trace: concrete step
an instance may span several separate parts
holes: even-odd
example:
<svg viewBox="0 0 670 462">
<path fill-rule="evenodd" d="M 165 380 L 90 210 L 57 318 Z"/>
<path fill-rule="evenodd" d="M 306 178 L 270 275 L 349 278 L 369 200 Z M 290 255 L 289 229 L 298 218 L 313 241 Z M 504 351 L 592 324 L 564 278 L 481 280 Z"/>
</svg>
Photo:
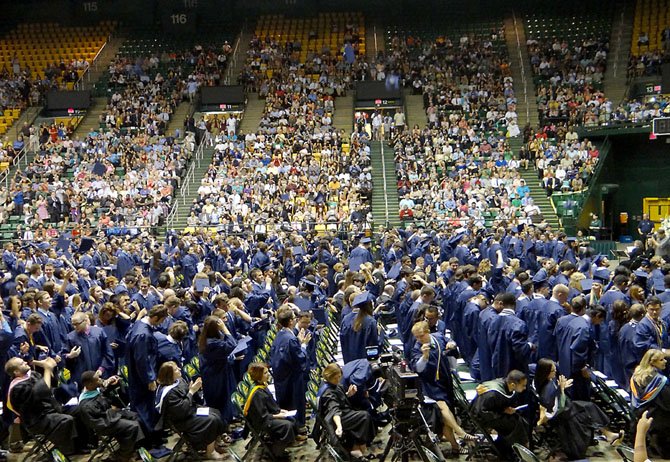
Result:
<svg viewBox="0 0 670 462">
<path fill-rule="evenodd" d="M 259 98 L 257 93 L 249 93 L 247 96 L 247 105 L 244 112 L 244 117 L 240 125 L 240 131 L 244 133 L 256 132 L 258 129 L 260 120 L 263 114 L 265 106 L 265 100 Z"/>
<path fill-rule="evenodd" d="M 341 129 L 345 130 L 345 133 L 349 133 L 353 130 L 354 118 L 354 109 L 353 92 L 351 91 L 346 95 L 336 98 L 335 103 L 335 110 L 332 117 L 333 121 L 333 127 L 339 130 Z"/>
<path fill-rule="evenodd" d="M 168 136 L 176 136 L 177 129 L 180 132 L 181 136 L 184 136 L 184 122 L 186 118 L 190 116 L 193 112 L 195 108 L 191 102 L 187 101 L 182 101 L 177 107 L 172 115 L 171 119 L 168 125 L 166 132 Z"/>
<path fill-rule="evenodd" d="M 92 103 L 85 115 L 83 120 L 78 125 L 74 133 L 75 137 L 82 138 L 86 137 L 89 132 L 99 130 L 100 126 L 100 117 L 106 108 L 108 101 L 106 97 L 96 97 L 92 99 Z"/>
<path fill-rule="evenodd" d="M 507 44 L 513 82 L 513 86 L 517 103 L 518 124 L 521 128 L 528 123 L 535 127 L 539 126 L 539 120 L 535 98 L 536 92 L 532 76 L 532 72 L 526 46 L 526 37 L 522 18 L 517 18 L 515 23 L 513 16 L 509 16 L 504 20 L 505 30 L 505 39 Z"/>
<path fill-rule="evenodd" d="M 405 94 L 406 122 L 409 128 L 416 126 L 417 125 L 422 128 L 426 126 L 427 122 L 426 114 L 423 105 L 423 95 L 415 95 L 411 94 L 411 91 L 406 91 Z"/>
</svg>

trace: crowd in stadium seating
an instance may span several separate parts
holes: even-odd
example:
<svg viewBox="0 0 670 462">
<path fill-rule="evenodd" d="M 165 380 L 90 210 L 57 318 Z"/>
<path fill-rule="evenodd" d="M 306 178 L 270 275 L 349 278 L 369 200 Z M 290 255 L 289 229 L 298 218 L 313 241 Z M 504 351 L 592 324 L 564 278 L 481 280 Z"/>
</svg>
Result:
<svg viewBox="0 0 670 462">
<path fill-rule="evenodd" d="M 252 41 L 242 77 L 247 86 L 254 86 L 265 99 L 265 106 L 258 130 L 239 138 L 228 130 L 216 136 L 214 159 L 198 190 L 200 196 L 191 207 L 190 226 L 218 226 L 238 232 L 249 229 L 265 230 L 284 225 L 296 229 L 337 228 L 339 223 L 362 223 L 367 221 L 372 185 L 368 140 L 363 132 L 350 137 L 332 127 L 336 96 L 344 93 L 350 84 L 351 75 L 335 54 L 327 50 L 315 55 L 305 63 L 296 61 L 297 43 L 280 43 L 254 37 Z"/>
<path fill-rule="evenodd" d="M 581 191 L 586 187 L 594 172 L 599 159 L 599 150 L 587 139 L 579 139 L 575 129 L 571 129 L 557 133 L 555 138 L 549 139 L 545 132 L 537 134 L 528 144 L 528 151 L 536 166 L 539 180 L 549 196 L 556 192 L 570 192 Z"/>
<path fill-rule="evenodd" d="M 540 41 L 530 38 L 527 42 L 533 72 L 537 77 L 537 101 L 541 119 L 556 119 L 566 121 L 571 124 L 596 124 L 610 112 L 609 103 L 600 89 L 605 71 L 609 45 L 607 39 L 594 37 L 570 43 L 560 38 Z"/>
</svg>

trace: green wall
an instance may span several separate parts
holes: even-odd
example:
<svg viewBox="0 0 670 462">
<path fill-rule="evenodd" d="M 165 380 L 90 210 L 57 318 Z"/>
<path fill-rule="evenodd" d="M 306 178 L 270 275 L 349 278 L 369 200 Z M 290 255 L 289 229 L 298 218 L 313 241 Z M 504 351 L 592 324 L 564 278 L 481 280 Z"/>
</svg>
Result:
<svg viewBox="0 0 670 462">
<path fill-rule="evenodd" d="M 643 198 L 648 197 L 670 197 L 670 144 L 666 143 L 670 138 L 660 137 L 656 140 L 649 140 L 648 135 L 629 135 L 627 136 L 610 136 L 612 147 L 595 186 L 597 189 L 594 193 L 591 201 L 586 204 L 582 218 L 591 211 L 598 210 L 601 199 L 606 203 L 606 215 L 603 221 L 612 223 L 615 237 L 620 234 L 619 217 L 619 212 L 629 212 L 629 224 L 627 233 L 636 236 L 637 217 L 642 214 Z M 618 189 L 610 187 L 610 192 L 603 195 L 603 186 L 618 185 Z"/>
</svg>

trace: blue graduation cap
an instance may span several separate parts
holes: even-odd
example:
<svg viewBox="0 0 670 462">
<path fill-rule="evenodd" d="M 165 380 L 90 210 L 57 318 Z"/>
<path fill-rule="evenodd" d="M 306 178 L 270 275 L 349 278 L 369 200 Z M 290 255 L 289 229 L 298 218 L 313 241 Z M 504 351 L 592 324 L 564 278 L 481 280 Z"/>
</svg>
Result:
<svg viewBox="0 0 670 462">
<path fill-rule="evenodd" d="M 309 299 L 297 296 L 293 299 L 293 303 L 301 310 L 299 311 L 310 311 L 314 308 L 314 304 Z"/>
<path fill-rule="evenodd" d="M 203 292 L 205 288 L 210 287 L 209 279 L 203 278 L 198 278 L 193 281 L 194 283 L 194 287 L 196 292 Z"/>
<path fill-rule="evenodd" d="M 302 246 L 294 246 L 292 250 L 293 255 L 296 256 L 303 256 L 305 255 L 305 251 Z"/>
<path fill-rule="evenodd" d="M 369 292 L 368 291 L 364 291 L 356 296 L 353 301 L 352 306 L 354 307 L 362 305 L 369 302 L 374 302 L 375 297 Z"/>
<path fill-rule="evenodd" d="M 536 283 L 546 282 L 548 278 L 547 277 L 547 273 L 544 271 L 539 271 L 533 276 L 532 280 L 535 284 Z"/>
<path fill-rule="evenodd" d="M 114 294 L 117 295 L 123 294 L 129 292 L 127 287 L 121 283 L 114 288 Z"/>
<path fill-rule="evenodd" d="M 78 250 L 80 253 L 84 253 L 93 248 L 94 242 L 94 240 L 88 237 L 83 237 L 81 240 L 80 245 Z"/>
<path fill-rule="evenodd" d="M 447 244 L 452 247 L 456 246 L 461 241 L 464 236 L 464 234 L 462 233 L 460 233 L 453 236 L 448 239 Z"/>
<path fill-rule="evenodd" d="M 71 240 L 72 233 L 68 232 L 61 235 L 58 240 L 56 245 L 56 249 L 62 251 L 63 255 L 67 258 L 71 258 L 70 250 Z"/>
<path fill-rule="evenodd" d="M 360 239 L 360 243 L 364 244 L 371 243 L 371 238 L 369 237 L 364 237 Z"/>
<path fill-rule="evenodd" d="M 606 282 L 604 283 L 609 282 L 610 276 L 610 271 L 606 268 L 597 268 L 593 273 L 593 279 L 599 281 Z"/>
<path fill-rule="evenodd" d="M 603 261 L 606 257 L 606 256 L 602 254 L 599 254 L 594 258 L 593 263 L 596 265 L 598 265 L 603 262 Z"/>
<path fill-rule="evenodd" d="M 649 273 L 646 272 L 646 271 L 639 269 L 633 272 L 636 278 L 644 279 L 648 279 L 649 277 Z"/>
<path fill-rule="evenodd" d="M 396 280 L 400 275 L 402 264 L 400 261 L 398 261 L 394 263 L 394 264 L 390 269 L 387 275 L 387 278 Z"/>
<path fill-rule="evenodd" d="M 585 279 L 580 281 L 581 287 L 582 287 L 582 291 L 586 293 L 586 292 L 590 292 L 593 286 L 594 281 L 591 279 Z"/>
</svg>

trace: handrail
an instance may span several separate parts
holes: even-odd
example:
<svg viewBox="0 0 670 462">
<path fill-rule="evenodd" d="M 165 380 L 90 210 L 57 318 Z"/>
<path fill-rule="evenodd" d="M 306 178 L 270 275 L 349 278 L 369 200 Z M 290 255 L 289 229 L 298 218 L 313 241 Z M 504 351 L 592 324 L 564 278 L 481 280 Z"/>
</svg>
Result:
<svg viewBox="0 0 670 462">
<path fill-rule="evenodd" d="M 90 77 L 91 69 L 94 65 L 97 71 L 98 62 L 97 64 L 98 59 L 111 40 L 111 33 L 107 38 L 105 42 L 96 54 L 85 70 L 85 71 L 78 80 L 75 85 L 75 88 L 82 90 L 85 77 L 90 84 Z"/>
<path fill-rule="evenodd" d="M 383 183 L 384 198 L 385 206 L 385 223 L 389 223 L 388 198 L 387 183 L 385 163 L 384 146 L 384 142 L 380 140 L 381 152 L 382 169 Z"/>
<path fill-rule="evenodd" d="M 240 31 L 240 33 L 236 41 L 231 58 L 228 64 L 228 67 L 226 71 L 226 76 L 223 82 L 227 85 L 230 85 L 230 81 L 231 75 L 236 66 L 237 56 L 239 50 L 239 46 L 244 32 L 244 26 Z"/>
<path fill-rule="evenodd" d="M 528 102 L 527 81 L 525 73 L 525 68 L 523 56 L 521 50 L 521 46 L 520 39 L 518 31 L 518 26 L 516 16 L 513 10 L 512 12 L 514 27 L 517 44 L 517 52 L 519 56 L 520 68 L 521 75 L 522 81 L 524 104 L 526 111 L 526 121 L 530 123 L 530 113 L 529 106 Z"/>
<path fill-rule="evenodd" d="M 188 169 L 181 182 L 180 189 L 178 197 L 175 197 L 173 204 L 166 221 L 168 228 L 173 228 L 176 218 L 179 206 L 178 204 L 180 200 L 182 201 L 184 206 L 186 206 L 186 196 L 190 194 L 190 184 L 194 179 L 196 163 L 199 168 L 204 155 L 204 148 L 205 144 L 204 139 L 198 146 L 195 151 L 194 156 Z"/>
</svg>

